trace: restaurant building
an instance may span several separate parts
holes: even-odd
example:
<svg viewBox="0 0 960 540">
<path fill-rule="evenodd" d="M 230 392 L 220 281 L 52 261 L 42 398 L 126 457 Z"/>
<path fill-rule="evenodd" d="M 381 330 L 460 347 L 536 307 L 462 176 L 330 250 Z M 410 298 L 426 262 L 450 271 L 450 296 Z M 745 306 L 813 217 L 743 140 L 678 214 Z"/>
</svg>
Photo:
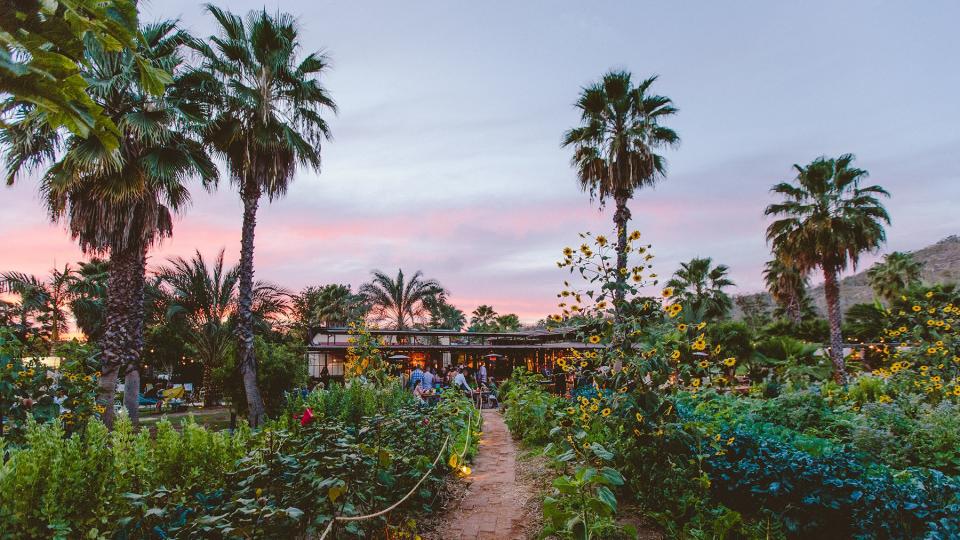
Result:
<svg viewBox="0 0 960 540">
<path fill-rule="evenodd" d="M 504 333 L 464 332 L 445 330 L 385 330 L 371 329 L 370 333 L 384 341 L 381 349 L 386 357 L 394 357 L 403 368 L 422 367 L 433 367 L 439 370 L 451 366 L 463 366 L 475 368 L 484 363 L 490 375 L 497 379 L 507 378 L 515 367 L 522 366 L 529 370 L 539 372 L 546 367 L 553 369 L 557 360 L 570 355 L 571 350 L 585 350 L 602 347 L 577 341 L 575 327 L 548 330 L 542 329 Z M 348 329 L 341 327 L 319 327 L 314 330 L 306 352 L 310 377 L 320 377 L 325 366 L 331 378 L 343 377 L 347 351 L 350 346 Z"/>
</svg>

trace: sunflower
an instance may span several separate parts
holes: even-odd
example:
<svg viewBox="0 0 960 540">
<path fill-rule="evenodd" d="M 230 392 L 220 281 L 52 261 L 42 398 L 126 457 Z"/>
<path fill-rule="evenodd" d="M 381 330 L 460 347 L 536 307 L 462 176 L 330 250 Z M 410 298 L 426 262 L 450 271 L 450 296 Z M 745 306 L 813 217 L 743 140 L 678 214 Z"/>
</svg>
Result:
<svg viewBox="0 0 960 540">
<path fill-rule="evenodd" d="M 680 358 L 681 354 L 679 350 L 675 350 L 671 355 L 671 357 L 673 360 L 677 360 Z"/>
<path fill-rule="evenodd" d="M 598 335 L 592 335 L 588 338 L 588 342 L 592 344 L 597 344 L 601 341 L 601 337 Z"/>
<path fill-rule="evenodd" d="M 734 357 L 730 357 L 723 360 L 724 365 L 731 367 L 735 365 L 736 363 L 736 358 Z"/>
<path fill-rule="evenodd" d="M 698 364 L 700 368 L 706 368 L 709 366 L 709 362 L 707 360 L 703 360 L 698 363 Z"/>
<path fill-rule="evenodd" d="M 681 332 L 683 332 L 687 331 L 688 326 L 686 324 L 682 323 L 681 323 L 677 325 L 677 330 Z"/>
<path fill-rule="evenodd" d="M 633 230 L 627 238 L 631 241 L 635 241 L 640 239 L 641 235 L 640 231 L 635 230 L 634 231 Z"/>
<path fill-rule="evenodd" d="M 601 414 L 602 416 L 606 417 L 610 415 L 612 411 L 609 407 L 602 409 Z"/>
<path fill-rule="evenodd" d="M 663 288 L 662 295 L 664 298 L 668 298 L 672 296 L 673 296 L 674 289 L 669 287 L 664 289 Z"/>
</svg>

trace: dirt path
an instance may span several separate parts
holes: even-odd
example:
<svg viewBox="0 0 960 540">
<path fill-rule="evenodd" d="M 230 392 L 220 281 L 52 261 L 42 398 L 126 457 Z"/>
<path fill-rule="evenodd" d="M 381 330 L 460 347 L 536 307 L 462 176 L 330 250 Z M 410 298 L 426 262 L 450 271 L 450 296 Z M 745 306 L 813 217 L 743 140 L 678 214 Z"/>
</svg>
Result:
<svg viewBox="0 0 960 540">
<path fill-rule="evenodd" d="M 516 467 L 516 448 L 508 430 L 499 412 L 487 409 L 483 411 L 483 433 L 479 445 L 479 451 L 473 464 L 469 486 L 458 506 L 444 516 L 445 522 L 432 537 L 445 540 L 509 540 L 525 538 L 524 515 L 523 508 L 531 495 L 527 487 L 517 482 Z"/>
</svg>

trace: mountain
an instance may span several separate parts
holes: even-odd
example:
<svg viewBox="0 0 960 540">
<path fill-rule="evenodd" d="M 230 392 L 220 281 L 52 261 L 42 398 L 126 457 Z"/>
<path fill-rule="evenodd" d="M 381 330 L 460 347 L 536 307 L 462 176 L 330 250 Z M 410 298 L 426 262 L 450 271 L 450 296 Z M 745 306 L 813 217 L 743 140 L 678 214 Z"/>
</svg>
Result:
<svg viewBox="0 0 960 540">
<path fill-rule="evenodd" d="M 960 282 L 960 236 L 952 235 L 934 244 L 912 252 L 914 259 L 922 264 L 922 280 L 926 283 L 935 283 Z M 870 303 L 874 301 L 874 293 L 868 281 L 866 268 L 858 273 L 844 278 L 840 282 L 840 296 L 841 312 L 845 313 L 850 306 L 859 303 Z M 737 296 L 733 316 L 742 319 L 742 310 L 738 307 L 745 302 L 772 302 L 768 294 L 764 292 Z M 808 290 L 816 307 L 822 315 L 827 311 L 822 284 Z"/>
</svg>

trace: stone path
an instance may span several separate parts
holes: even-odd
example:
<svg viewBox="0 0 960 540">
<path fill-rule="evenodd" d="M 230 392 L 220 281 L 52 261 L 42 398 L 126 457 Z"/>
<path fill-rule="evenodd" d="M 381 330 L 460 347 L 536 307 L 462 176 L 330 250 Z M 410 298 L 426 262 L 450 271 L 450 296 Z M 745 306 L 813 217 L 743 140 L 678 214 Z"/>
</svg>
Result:
<svg viewBox="0 0 960 540">
<path fill-rule="evenodd" d="M 487 408 L 483 413 L 483 433 L 479 445 L 479 451 L 473 464 L 469 487 L 458 507 L 447 515 L 438 537 L 447 540 L 506 540 L 521 539 L 525 537 L 523 522 L 523 507 L 529 495 L 527 488 L 516 481 L 516 450 L 511 436 L 499 412 Z"/>
</svg>

